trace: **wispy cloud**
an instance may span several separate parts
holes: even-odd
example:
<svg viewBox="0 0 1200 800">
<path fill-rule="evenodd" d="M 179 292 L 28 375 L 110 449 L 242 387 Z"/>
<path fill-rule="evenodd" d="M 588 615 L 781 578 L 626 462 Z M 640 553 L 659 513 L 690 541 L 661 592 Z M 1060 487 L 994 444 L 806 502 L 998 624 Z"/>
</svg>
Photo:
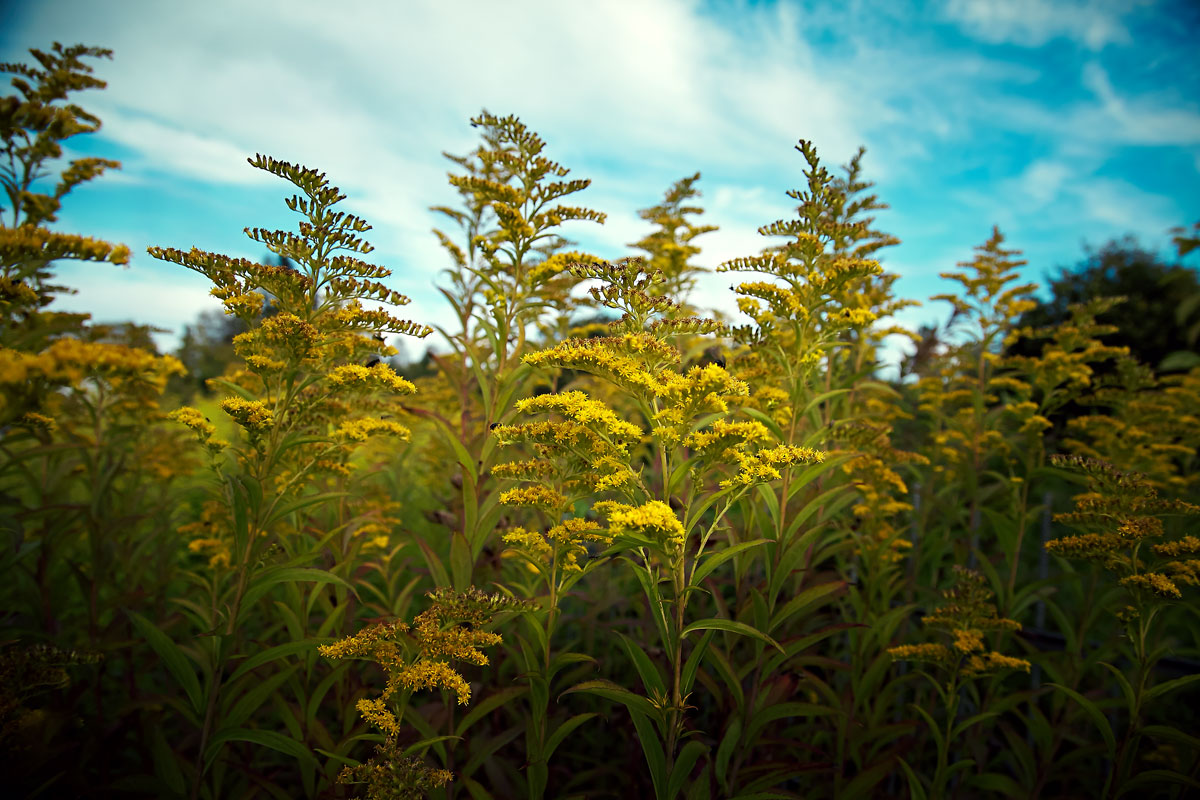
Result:
<svg viewBox="0 0 1200 800">
<path fill-rule="evenodd" d="M 447 261 L 428 230 L 440 221 L 427 206 L 455 201 L 440 152 L 466 153 L 477 141 L 466 120 L 484 106 L 498 114 L 516 113 L 550 143 L 546 153 L 594 183 L 577 201 L 610 214 L 606 226 L 575 225 L 564 233 L 604 256 L 621 257 L 646 230 L 634 210 L 656 203 L 670 183 L 699 169 L 707 221 L 722 229 L 702 240 L 706 267 L 762 248 L 756 227 L 793 211 L 785 190 L 803 186 L 803 159 L 791 149 L 798 137 L 815 140 L 825 164 L 835 171 L 864 143 L 866 176 L 894 210 L 880 214 L 880 226 L 905 241 L 883 254 L 905 275 L 899 290 L 919 295 L 940 291 L 935 272 L 966 258 L 997 222 L 1037 261 L 1067 260 L 1082 235 L 1161 234 L 1157 226 L 1186 223 L 1179 215 L 1198 195 L 1184 185 L 1168 196 L 1143 187 L 1142 177 L 1165 169 L 1148 156 L 1139 175 L 1105 167 L 1128 148 L 1159 148 L 1200 166 L 1200 115 L 1194 105 L 1195 79 L 1145 92 L 1109 61 L 1113 53 L 1161 55 L 1130 26 L 1149 20 L 1147 3 L 993 2 L 954 0 L 941 7 L 857 0 L 846 7 L 804 2 L 706 4 L 695 0 L 648 0 L 587 5 L 519 0 L 510 3 L 238 1 L 186 4 L 125 0 L 118 11 L 81 0 L 29 5 L 19 23 L 0 34 L 6 60 L 22 60 L 25 48 L 58 39 L 112 46 L 116 58 L 97 67 L 111 88 L 79 99 L 104 120 L 103 140 L 120 149 L 127 179 L 142 187 L 139 221 L 170 215 L 172 236 L 146 229 L 151 243 L 170 244 L 187 213 L 206 219 L 232 199 L 263 212 L 228 225 L 228 237 L 194 242 L 209 249 L 247 254 L 242 225 L 293 224 L 280 201 L 290 187 L 249 167 L 244 158 L 258 152 L 320 168 L 350 196 L 346 208 L 369 218 L 380 262 L 397 268 L 397 288 L 425 301 L 418 311 L 434 321 L 443 313 L 432 286 Z M 709 277 L 698 300 L 730 308 L 727 277 Z M 97 287 L 112 276 L 81 275 L 92 297 L 119 303 L 121 295 Z M 1021 46 L 1028 55 L 964 45 L 959 30 L 977 41 Z M 141 293 L 130 314 L 173 306 Z M 140 255 L 130 275 L 147 269 L 143 293 L 160 270 Z M 191 308 L 213 303 L 197 285 Z M 1078 48 L 1044 47 L 1066 41 Z"/>
<path fill-rule="evenodd" d="M 943 10 L 947 18 L 958 23 L 972 36 L 986 42 L 1013 44 L 1026 47 L 1039 47 L 1055 39 L 1064 38 L 1096 52 L 1111 44 L 1126 44 L 1132 41 L 1124 17 L 1132 11 L 1149 4 L 1135 0 L 1120 0 L 1104 2 L 1093 0 L 949 0 Z"/>
</svg>

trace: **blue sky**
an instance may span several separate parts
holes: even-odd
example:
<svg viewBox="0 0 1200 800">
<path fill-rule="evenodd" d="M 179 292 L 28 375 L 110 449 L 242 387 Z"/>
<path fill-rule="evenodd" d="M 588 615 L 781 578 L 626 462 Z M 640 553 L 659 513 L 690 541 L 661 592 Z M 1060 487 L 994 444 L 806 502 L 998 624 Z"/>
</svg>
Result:
<svg viewBox="0 0 1200 800">
<path fill-rule="evenodd" d="M 1082 260 L 1084 241 L 1096 246 L 1129 233 L 1165 257 L 1174 256 L 1168 229 L 1200 220 L 1200 7 L 1192 2 L 976 0 L 817 3 L 656 0 L 593 3 L 252 0 L 171 3 L 154 0 L 28 0 L 0 5 L 0 61 L 28 61 L 27 48 L 79 42 L 114 49 L 114 60 L 95 62 L 109 88 L 74 98 L 105 123 L 99 134 L 71 139 L 69 156 L 96 155 L 120 159 L 124 167 L 69 196 L 56 228 L 127 243 L 136 254 L 130 268 L 67 264 L 59 275 L 81 293 L 59 304 L 106 321 L 129 319 L 168 328 L 159 345 L 172 348 L 182 327 L 204 309 L 219 308 L 202 276 L 146 256 L 146 245 L 205 249 L 258 260 L 267 253 L 241 233 L 244 226 L 294 228 L 297 218 L 282 204 L 290 185 L 245 163 L 256 152 L 321 169 L 350 197 L 341 207 L 372 222 L 373 260 L 395 270 L 391 284 L 414 299 L 406 315 L 420 322 L 447 323 L 450 311 L 433 287 L 448 262 L 429 229 L 440 222 L 427 206 L 455 201 L 440 152 L 467 153 L 477 141 L 468 119 L 482 109 L 518 116 L 548 142 L 547 154 L 592 183 L 577 202 L 609 214 L 605 226 L 573 222 L 564 233 L 601 256 L 619 259 L 647 230 L 635 210 L 657 203 L 672 182 L 700 170 L 706 222 L 721 228 L 699 240 L 706 267 L 762 248 L 757 226 L 793 214 L 786 191 L 804 185 L 797 138 L 812 139 L 827 166 L 837 168 L 865 145 L 864 174 L 889 209 L 878 213 L 878 227 L 903 241 L 880 254 L 900 296 L 923 300 L 951 287 L 937 275 L 970 258 L 996 225 L 1027 258 L 1026 280 Z M 728 275 L 711 275 L 694 300 L 733 311 Z M 947 317 L 946 303 L 927 303 L 898 317 L 908 327 Z"/>
</svg>

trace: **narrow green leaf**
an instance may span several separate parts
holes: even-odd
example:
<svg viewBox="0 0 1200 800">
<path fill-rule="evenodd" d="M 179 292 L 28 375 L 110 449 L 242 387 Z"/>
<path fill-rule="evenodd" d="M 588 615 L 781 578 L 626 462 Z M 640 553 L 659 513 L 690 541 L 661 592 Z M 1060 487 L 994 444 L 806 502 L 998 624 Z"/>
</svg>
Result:
<svg viewBox="0 0 1200 800">
<path fill-rule="evenodd" d="M 768 539 L 758 539 L 756 540 L 739 543 L 703 557 L 700 564 L 696 567 L 691 578 L 690 585 L 697 586 L 712 572 L 730 559 L 745 551 L 768 543 Z"/>
<path fill-rule="evenodd" d="M 907 778 L 910 795 L 911 800 L 927 800 L 927 793 L 920 779 L 905 759 L 901 758 L 898 761 Z"/>
<path fill-rule="evenodd" d="M 243 741 L 266 747 L 293 757 L 302 762 L 309 762 L 314 766 L 319 766 L 311 752 L 301 743 L 278 732 L 252 729 L 237 728 L 221 730 L 213 736 L 206 750 L 206 765 L 210 764 L 219 754 L 222 745 L 231 741 Z"/>
<path fill-rule="evenodd" d="M 714 767 L 715 775 L 720 785 L 725 787 L 726 775 L 730 759 L 740 742 L 742 727 L 742 722 L 740 716 L 735 716 L 726 729 L 717 750 Z"/>
<path fill-rule="evenodd" d="M 470 477 L 474 483 L 478 484 L 479 477 L 476 463 L 456 434 L 442 420 L 435 417 L 429 417 L 451 447 L 454 452 L 459 464 Z"/>
<path fill-rule="evenodd" d="M 1200 679 L 1200 673 L 1189 675 L 1162 683 L 1149 689 L 1146 694 L 1147 699 L 1153 699 L 1167 694 L 1192 683 Z"/>
<path fill-rule="evenodd" d="M 187 695 L 195 712 L 200 713 L 203 703 L 200 683 L 188 659 L 180 648 L 163 632 L 146 618 L 136 612 L 128 611 L 128 615 L 139 633 L 154 650 L 167 666 L 168 670 Z"/>
<path fill-rule="evenodd" d="M 1071 688 L 1055 683 L 1048 683 L 1048 685 L 1060 690 L 1074 700 L 1081 706 L 1091 719 L 1104 740 L 1110 758 L 1114 756 L 1116 746 L 1114 733 L 1107 719 L 1101 710 L 1091 701 Z"/>
<path fill-rule="evenodd" d="M 589 712 L 575 715 L 566 720 L 549 736 L 543 749 L 542 757 L 548 761 L 558 747 L 574 730 L 587 721 L 600 715 L 594 712 Z"/>
<path fill-rule="evenodd" d="M 610 681 L 602 679 L 598 679 L 581 683 L 563 692 L 559 697 L 578 692 L 596 695 L 625 705 L 630 711 L 652 717 L 658 715 L 657 711 L 647 698 L 636 694 Z"/>
<path fill-rule="evenodd" d="M 357 593 L 353 587 L 342 578 L 330 572 L 315 568 L 293 567 L 266 569 L 252 579 L 243 599 L 242 609 L 250 609 L 276 585 L 283 583 L 305 582 L 332 583 L 342 587 L 357 597 Z"/>
<path fill-rule="evenodd" d="M 667 797 L 670 800 L 677 797 L 682 790 L 687 779 L 690 775 L 700 755 L 708 750 L 707 746 L 701 742 L 694 739 L 687 742 L 681 749 L 676 758 L 668 780 Z"/>
<path fill-rule="evenodd" d="M 257 653 L 245 659 L 233 672 L 227 682 L 231 684 L 246 673 L 260 666 L 285 657 L 298 654 L 311 652 L 319 645 L 329 643 L 329 639 L 320 640 L 310 639 L 282 644 Z"/>
<path fill-rule="evenodd" d="M 718 618 L 709 618 L 692 623 L 683 630 L 681 636 L 685 637 L 696 630 L 716 630 L 728 632 L 755 638 L 781 651 L 784 650 L 776 641 L 766 634 L 744 623 L 733 620 Z"/>
<path fill-rule="evenodd" d="M 662 746 L 655 728 L 646 714 L 635 711 L 630 707 L 631 716 L 646 758 L 655 792 L 656 800 L 674 800 L 666 795 L 668 778 L 667 773 L 666 760 Z"/>
<path fill-rule="evenodd" d="M 641 647 L 629 637 L 620 632 L 616 632 L 624 646 L 640 677 L 647 694 L 652 696 L 656 693 L 661 696 L 666 694 L 665 684 L 658 668 Z"/>
</svg>

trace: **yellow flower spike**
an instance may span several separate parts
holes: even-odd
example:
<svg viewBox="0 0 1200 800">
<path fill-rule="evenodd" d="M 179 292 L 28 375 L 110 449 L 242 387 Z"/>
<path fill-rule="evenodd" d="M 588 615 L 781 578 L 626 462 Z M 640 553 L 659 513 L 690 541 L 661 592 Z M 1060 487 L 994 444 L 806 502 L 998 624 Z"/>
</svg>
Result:
<svg viewBox="0 0 1200 800">
<path fill-rule="evenodd" d="M 337 428 L 335 435 L 345 441 L 363 442 L 373 435 L 379 433 L 394 436 L 403 440 L 411 439 L 411 431 L 405 426 L 394 421 L 370 418 L 364 418 L 345 422 Z"/>
<path fill-rule="evenodd" d="M 274 413 L 260 400 L 249 400 L 239 397 L 228 397 L 221 401 L 221 408 L 240 425 L 252 433 L 257 434 L 264 432 L 274 424 Z"/>
<path fill-rule="evenodd" d="M 502 492 L 499 498 L 500 504 L 541 508 L 548 510 L 558 510 L 566 504 L 566 497 L 548 487 L 535 485 L 526 487 L 519 487 Z"/>
<path fill-rule="evenodd" d="M 655 500 L 636 507 L 612 501 L 600 501 L 593 506 L 595 510 L 605 515 L 609 522 L 611 532 L 615 535 L 630 532 L 646 534 L 659 539 L 666 545 L 673 547 L 682 547 L 684 543 L 684 529 L 675 512 L 664 502 Z"/>
<path fill-rule="evenodd" d="M 1182 593 L 1174 582 L 1168 577 L 1160 573 L 1146 573 L 1126 576 L 1119 581 L 1121 585 L 1131 588 L 1151 592 L 1161 597 L 1176 599 L 1182 598 Z"/>
</svg>

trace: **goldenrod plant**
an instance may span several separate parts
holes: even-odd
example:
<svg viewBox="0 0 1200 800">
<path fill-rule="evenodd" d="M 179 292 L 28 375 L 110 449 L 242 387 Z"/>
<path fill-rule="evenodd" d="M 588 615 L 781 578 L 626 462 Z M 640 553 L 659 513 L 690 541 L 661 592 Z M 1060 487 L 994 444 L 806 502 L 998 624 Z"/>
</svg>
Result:
<svg viewBox="0 0 1200 800">
<path fill-rule="evenodd" d="M 937 747 L 936 768 L 927 782 L 921 780 L 905 760 L 901 759 L 913 797 L 939 799 L 955 795 L 951 790 L 953 777 L 975 765 L 973 759 L 966 758 L 950 762 L 950 756 L 956 742 L 967 730 L 998 714 L 993 710 L 984 710 L 961 720 L 959 712 L 964 688 L 969 692 L 974 679 L 1014 670 L 1030 672 L 1030 662 L 989 649 L 984 639 L 991 632 L 1020 630 L 1020 624 L 998 614 L 983 576 L 978 572 L 956 565 L 954 585 L 943 592 L 946 602 L 933 613 L 922 617 L 922 625 L 941 632 L 950 639 L 949 644 L 939 642 L 896 646 L 887 650 L 893 659 L 931 664 L 937 675 L 924 674 L 936 690 L 945 719 L 939 722 L 930 711 L 915 704 L 913 708 L 927 724 Z"/>
<path fill-rule="evenodd" d="M 280 583 L 336 584 L 352 594 L 355 589 L 336 573 L 309 566 L 336 532 L 296 530 L 299 515 L 337 496 L 307 491 L 321 472 L 344 470 L 351 451 L 374 435 L 408 439 L 410 430 L 384 413 L 392 396 L 410 394 L 416 388 L 381 361 L 368 368 L 361 363 L 370 355 L 391 351 L 374 338 L 383 332 L 427 336 L 431 329 L 396 317 L 384 308 L 363 306 L 365 300 L 400 306 L 409 299 L 380 283 L 391 271 L 342 252 L 368 254 L 373 248 L 359 235 L 371 229 L 363 219 L 333 208 L 346 197 L 317 171 L 258 154 L 249 164 L 292 183 L 300 191 L 287 200 L 288 207 L 305 218 L 297 233 L 246 228 L 247 236 L 298 265 L 294 268 L 264 265 L 202 251 L 150 247 L 150 255 L 194 270 L 208 277 L 228 313 L 242 317 L 250 328 L 234 342 L 246 368 L 216 382 L 228 392 L 219 405 L 240 429 L 236 443 L 213 442 L 214 425 L 197 411 L 186 407 L 173 414 L 177 421 L 192 430 L 200 444 L 213 453 L 216 510 L 211 534 L 193 540 L 189 547 L 210 552 L 209 569 L 195 579 L 209 591 L 208 604 L 186 607 L 192 622 L 208 635 L 201 650 L 202 681 L 174 643 L 162 636 L 156 646 L 187 693 L 200 731 L 191 772 L 191 798 L 198 798 L 209 771 L 228 741 L 255 741 L 311 763 L 314 758 L 303 744 L 279 733 L 260 732 L 242 725 L 268 696 L 247 664 L 263 665 L 252 656 L 227 675 L 230 658 L 243 650 L 244 621 Z M 260 316 L 267 294 L 279 310 L 273 316 Z M 211 791 L 219 794 L 220 772 Z M 307 599 L 310 609 L 320 588 Z M 150 623 L 135 618 L 143 631 Z M 278 659 L 293 651 L 271 653 Z"/>
<path fill-rule="evenodd" d="M 1044 547 L 1055 556 L 1097 562 L 1123 590 L 1115 613 L 1125 629 L 1122 653 L 1132 665 L 1132 672 L 1123 666 L 1100 661 L 1119 687 L 1126 706 L 1126 724 L 1119 738 L 1096 703 L 1068 686 L 1054 685 L 1082 707 L 1103 738 L 1108 769 L 1099 797 L 1119 797 L 1137 788 L 1164 782 L 1200 789 L 1200 783 L 1179 769 L 1188 763 L 1176 760 L 1163 770 L 1149 767 L 1141 750 L 1143 740 L 1191 743 L 1190 735 L 1170 727 L 1145 724 L 1148 706 L 1200 679 L 1200 672 L 1153 685 L 1153 665 L 1172 646 L 1161 638 L 1161 622 L 1171 603 L 1184 600 L 1184 591 L 1200 585 L 1200 537 L 1171 532 L 1165 517 L 1200 518 L 1200 506 L 1178 499 L 1161 497 L 1148 476 L 1118 470 L 1106 462 L 1079 456 L 1055 456 L 1055 465 L 1085 474 L 1089 490 L 1074 497 L 1075 511 L 1056 515 L 1056 519 L 1084 532 L 1049 540 Z"/>
</svg>

